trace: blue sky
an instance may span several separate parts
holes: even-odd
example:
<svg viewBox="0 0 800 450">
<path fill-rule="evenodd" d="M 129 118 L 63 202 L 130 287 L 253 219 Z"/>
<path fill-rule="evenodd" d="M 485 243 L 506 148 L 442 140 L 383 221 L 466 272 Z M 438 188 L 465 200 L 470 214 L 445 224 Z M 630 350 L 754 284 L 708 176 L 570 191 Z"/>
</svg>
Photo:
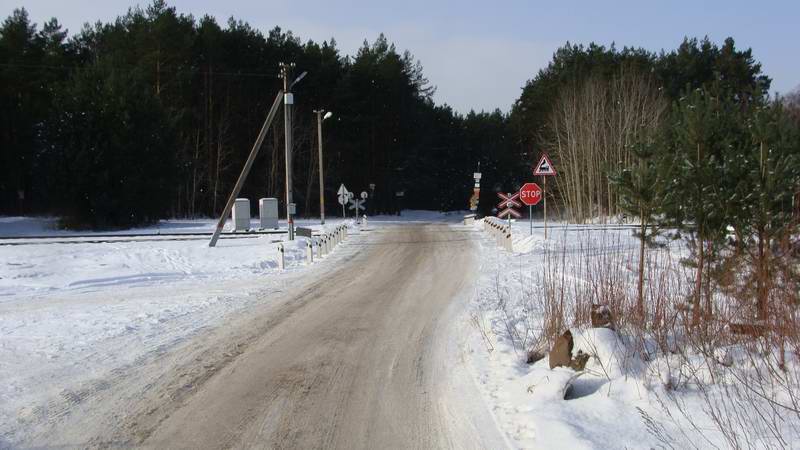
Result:
<svg viewBox="0 0 800 450">
<path fill-rule="evenodd" d="M 507 112 L 524 83 L 549 61 L 555 49 L 566 42 L 629 45 L 656 51 L 675 48 L 685 36 L 709 37 L 717 43 L 732 35 L 740 47 L 752 47 L 765 72 L 773 78 L 773 92 L 785 93 L 800 85 L 800 0 L 744 1 L 699 0 L 581 1 L 462 1 L 410 0 L 390 2 L 360 1 L 172 0 L 169 4 L 198 17 L 206 13 L 217 17 L 222 24 L 232 15 L 264 31 L 278 25 L 305 39 L 324 40 L 335 37 L 343 53 L 353 54 L 365 39 L 372 41 L 381 31 L 402 50 L 407 48 L 422 62 L 427 76 L 437 88 L 436 102 L 449 104 L 459 111 L 500 109 Z M 0 0 L 0 13 L 5 17 L 16 7 L 25 6 L 37 23 L 55 15 L 70 31 L 77 31 L 86 21 L 111 20 L 135 3 L 146 5 L 148 1 L 126 0 Z"/>
</svg>

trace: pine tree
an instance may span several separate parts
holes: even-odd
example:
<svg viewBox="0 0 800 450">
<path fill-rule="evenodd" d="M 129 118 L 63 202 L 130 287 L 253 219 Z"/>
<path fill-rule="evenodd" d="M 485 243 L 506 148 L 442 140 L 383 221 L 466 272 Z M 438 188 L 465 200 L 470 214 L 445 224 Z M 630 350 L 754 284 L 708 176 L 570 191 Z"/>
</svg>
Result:
<svg viewBox="0 0 800 450">
<path fill-rule="evenodd" d="M 696 269 L 694 292 L 692 303 L 692 324 L 697 325 L 704 314 L 708 319 L 712 313 L 711 282 L 712 258 L 725 236 L 729 210 L 727 181 L 724 175 L 724 159 L 739 135 L 736 104 L 717 89 L 709 90 L 697 89 L 676 103 L 670 125 L 658 151 L 665 180 L 663 203 L 665 223 L 688 235 L 692 258 L 690 262 Z M 701 300 L 705 291 L 705 312 L 701 306 Z"/>
<path fill-rule="evenodd" d="M 54 177 L 49 180 L 51 193 L 59 199 L 65 225 L 76 228 L 90 228 L 94 229 L 128 227 L 155 222 L 167 213 L 174 182 L 174 132 L 162 106 L 149 86 L 132 72 L 120 70 L 102 60 L 77 72 L 57 98 L 53 115 L 45 127 L 45 153 L 41 156 L 51 164 Z"/>
<path fill-rule="evenodd" d="M 741 143 L 725 157 L 726 179 L 736 180 L 730 201 L 731 221 L 737 237 L 737 247 L 743 254 L 745 263 L 741 271 L 745 278 L 745 285 L 755 286 L 756 312 L 758 320 L 765 320 L 769 317 L 771 295 L 779 267 L 783 267 L 794 273 L 798 272 L 795 264 L 779 264 L 783 257 L 775 244 L 797 232 L 797 222 L 793 214 L 793 201 L 800 183 L 800 138 L 797 127 L 793 123 L 780 102 L 775 103 L 757 107 L 746 118 L 747 133 Z"/>
<path fill-rule="evenodd" d="M 40 80 L 41 72 L 34 69 L 41 60 L 43 50 L 37 37 L 36 25 L 31 23 L 27 11 L 23 9 L 17 9 L 0 25 L 0 60 L 3 64 L 0 68 L 0 211 L 23 213 L 22 202 L 17 208 L 17 195 L 25 196 L 34 177 L 31 170 L 35 146 L 36 124 L 42 119 L 43 101 L 43 89 Z"/>
<path fill-rule="evenodd" d="M 664 184 L 663 173 L 656 157 L 657 146 L 653 141 L 649 140 L 632 146 L 631 150 L 637 160 L 632 167 L 625 169 L 610 177 L 619 195 L 619 206 L 622 211 L 629 215 L 640 218 L 639 230 L 635 234 L 640 240 L 638 273 L 637 314 L 642 321 L 646 315 L 646 309 L 644 303 L 644 288 L 646 248 L 656 245 L 656 238 L 660 233 L 658 218 L 662 205 L 664 194 L 663 188 Z"/>
</svg>

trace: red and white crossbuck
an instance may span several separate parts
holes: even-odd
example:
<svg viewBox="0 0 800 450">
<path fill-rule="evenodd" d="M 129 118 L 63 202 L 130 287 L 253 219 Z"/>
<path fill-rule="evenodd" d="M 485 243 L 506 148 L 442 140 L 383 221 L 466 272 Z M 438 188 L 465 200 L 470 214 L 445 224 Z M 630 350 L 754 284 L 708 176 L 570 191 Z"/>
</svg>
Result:
<svg viewBox="0 0 800 450">
<path fill-rule="evenodd" d="M 516 218 L 520 218 L 521 214 L 513 208 L 519 208 L 523 205 L 518 201 L 520 193 L 518 192 L 514 194 L 505 194 L 498 192 L 498 196 L 501 198 L 501 202 L 498 205 L 499 212 L 496 216 L 500 218 L 505 218 L 509 216 L 512 216 Z"/>
</svg>

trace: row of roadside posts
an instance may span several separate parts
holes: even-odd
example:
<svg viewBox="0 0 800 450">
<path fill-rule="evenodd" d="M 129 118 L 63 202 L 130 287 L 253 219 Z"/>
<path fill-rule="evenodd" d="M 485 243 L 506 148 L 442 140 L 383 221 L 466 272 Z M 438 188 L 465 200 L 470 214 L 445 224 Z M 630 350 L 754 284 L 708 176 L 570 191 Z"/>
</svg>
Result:
<svg viewBox="0 0 800 450">
<path fill-rule="evenodd" d="M 309 238 L 306 245 L 306 261 L 307 265 L 313 264 L 315 256 L 315 248 L 316 250 L 316 258 L 321 259 L 332 252 L 336 246 L 346 240 L 348 235 L 347 225 L 338 225 L 333 231 L 317 236 L 312 236 L 310 228 L 297 228 L 297 236 L 304 236 Z M 279 269 L 285 270 L 285 247 L 282 243 L 278 245 L 279 257 Z"/>
<path fill-rule="evenodd" d="M 486 217 L 483 222 L 484 230 L 490 233 L 496 240 L 497 246 L 503 248 L 509 252 L 513 252 L 513 248 L 511 232 L 511 226 L 494 217 Z"/>
<path fill-rule="evenodd" d="M 490 231 L 498 230 L 498 219 L 508 219 L 507 225 L 502 226 L 507 227 L 499 232 L 507 231 L 509 242 L 501 244 L 498 240 L 498 245 L 510 249 L 511 221 L 512 217 L 518 219 L 523 216 L 516 208 L 521 208 L 523 204 L 529 207 L 529 218 L 530 234 L 533 235 L 533 207 L 543 201 L 544 233 L 545 240 L 547 236 L 547 202 L 546 195 L 547 177 L 557 175 L 553 165 L 547 154 L 545 152 L 533 170 L 533 175 L 542 177 L 543 188 L 534 182 L 525 183 L 517 193 L 506 193 L 498 192 L 499 202 L 497 206 L 498 211 L 497 218 L 488 218 L 484 221 Z"/>
</svg>

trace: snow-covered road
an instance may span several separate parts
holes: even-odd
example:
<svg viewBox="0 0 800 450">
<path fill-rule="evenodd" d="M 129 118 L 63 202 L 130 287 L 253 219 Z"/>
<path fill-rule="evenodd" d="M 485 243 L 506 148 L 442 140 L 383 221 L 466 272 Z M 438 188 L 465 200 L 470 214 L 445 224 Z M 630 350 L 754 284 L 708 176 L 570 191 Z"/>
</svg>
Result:
<svg viewBox="0 0 800 450">
<path fill-rule="evenodd" d="M 48 314 L 65 315 L 72 329 L 59 330 L 46 327 L 47 336 L 21 332 L 4 337 L 2 348 L 42 348 L 36 364 L 25 364 L 24 355 L 5 352 L 19 360 L 3 363 L 0 374 L 4 382 L 0 446 L 203 448 L 501 448 L 507 445 L 476 387 L 460 349 L 477 267 L 474 259 L 478 232 L 468 227 L 430 224 L 384 224 L 353 238 L 318 265 L 261 278 L 224 280 L 203 285 L 197 280 L 129 287 L 121 291 L 101 287 L 76 303 L 75 295 L 39 303 L 0 303 L 2 320 L 24 316 L 32 328 L 39 320 L 54 321 Z M 99 319 L 109 330 L 104 337 L 92 323 Z M 40 340 L 39 345 L 19 345 L 13 339 Z M 82 325 L 91 339 L 81 341 Z M 123 323 L 111 326 L 116 312 Z M 85 315 L 85 323 L 69 315 Z M 20 375 L 8 372 L 23 367 Z M 141 307 L 139 316 L 129 309 Z"/>
</svg>

